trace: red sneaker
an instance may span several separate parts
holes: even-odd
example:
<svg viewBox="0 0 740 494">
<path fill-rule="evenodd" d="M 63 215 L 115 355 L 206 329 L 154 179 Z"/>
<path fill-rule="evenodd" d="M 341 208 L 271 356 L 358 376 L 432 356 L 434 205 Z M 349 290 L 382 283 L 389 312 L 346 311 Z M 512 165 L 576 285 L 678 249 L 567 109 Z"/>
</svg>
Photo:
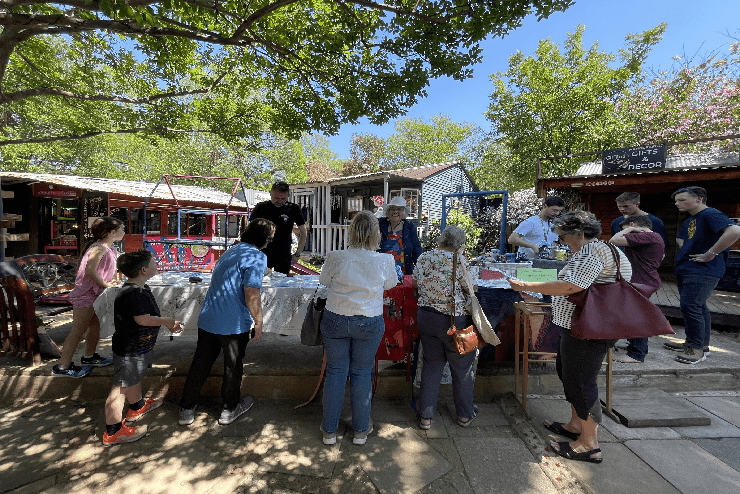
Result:
<svg viewBox="0 0 740 494">
<path fill-rule="evenodd" d="M 137 410 L 129 409 L 125 418 L 129 422 L 134 422 L 140 419 L 144 415 L 150 411 L 154 410 L 158 408 L 163 404 L 163 400 L 155 400 L 151 398 L 147 398 L 143 407 Z"/>
<path fill-rule="evenodd" d="M 109 435 L 105 432 L 102 439 L 103 445 L 110 445 L 134 442 L 142 438 L 147 432 L 147 426 L 143 425 L 138 427 L 132 427 L 126 426 L 124 422 L 118 432 L 112 435 Z"/>
</svg>

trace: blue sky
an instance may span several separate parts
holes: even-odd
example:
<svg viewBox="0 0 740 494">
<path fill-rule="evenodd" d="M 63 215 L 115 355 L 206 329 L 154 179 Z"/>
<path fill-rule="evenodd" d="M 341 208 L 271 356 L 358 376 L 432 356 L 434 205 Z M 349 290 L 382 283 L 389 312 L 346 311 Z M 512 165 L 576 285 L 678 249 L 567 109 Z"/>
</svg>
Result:
<svg viewBox="0 0 740 494">
<path fill-rule="evenodd" d="M 657 69 L 671 67 L 673 56 L 701 54 L 718 49 L 726 50 L 732 40 L 725 34 L 729 31 L 737 36 L 740 29 L 740 0 L 619 0 L 613 3 L 602 0 L 581 0 L 564 12 L 554 14 L 538 23 L 534 16 L 524 19 L 522 26 L 503 39 L 489 39 L 484 43 L 483 61 L 474 67 L 474 77 L 463 82 L 446 79 L 433 80 L 427 88 L 428 96 L 413 106 L 403 118 L 416 118 L 427 120 L 436 115 L 448 115 L 453 121 L 474 123 L 487 130 L 491 124 L 482 116 L 487 108 L 492 87 L 489 75 L 507 69 L 509 57 L 518 50 L 527 55 L 532 55 L 540 39 L 549 38 L 561 46 L 568 32 L 572 32 L 579 23 L 585 24 L 584 46 L 589 47 L 597 41 L 600 51 L 615 53 L 624 46 L 626 34 L 641 32 L 664 22 L 669 23 L 663 40 L 652 50 L 645 67 Z M 394 132 L 394 120 L 380 127 L 361 121 L 358 125 L 344 125 L 337 136 L 329 136 L 331 150 L 343 159 L 348 157 L 352 133 L 371 133 L 384 138 Z"/>
</svg>

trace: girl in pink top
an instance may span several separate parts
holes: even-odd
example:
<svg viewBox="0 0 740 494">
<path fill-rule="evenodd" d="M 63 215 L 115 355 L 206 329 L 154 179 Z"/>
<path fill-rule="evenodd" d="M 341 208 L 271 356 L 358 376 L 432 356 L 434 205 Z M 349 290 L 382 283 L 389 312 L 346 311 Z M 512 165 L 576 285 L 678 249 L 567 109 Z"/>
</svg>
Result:
<svg viewBox="0 0 740 494">
<path fill-rule="evenodd" d="M 93 301 L 108 287 L 115 286 L 114 279 L 116 271 L 116 255 L 112 247 L 113 243 L 122 239 L 124 235 L 124 225 L 120 220 L 110 217 L 104 217 L 94 223 L 91 229 L 94 239 L 83 251 L 76 278 L 75 287 L 69 296 L 73 306 L 73 326 L 63 345 L 59 362 L 52 368 L 52 376 L 65 377 L 83 377 L 89 373 L 91 366 L 104 366 L 112 364 L 112 359 L 102 357 L 95 352 L 99 339 L 100 324 L 93 308 Z M 81 361 L 82 367 L 75 366 L 72 360 L 73 355 L 86 332 L 86 349 Z"/>
</svg>

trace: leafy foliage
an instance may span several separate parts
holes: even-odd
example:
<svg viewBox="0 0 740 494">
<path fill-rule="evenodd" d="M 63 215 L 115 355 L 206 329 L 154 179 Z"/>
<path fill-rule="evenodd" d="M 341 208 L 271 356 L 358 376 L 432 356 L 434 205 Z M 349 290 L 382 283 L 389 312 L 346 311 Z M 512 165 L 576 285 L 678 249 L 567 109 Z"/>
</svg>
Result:
<svg viewBox="0 0 740 494">
<path fill-rule="evenodd" d="M 488 36 L 503 36 L 520 25 L 522 18 L 534 12 L 540 19 L 570 6 L 573 0 L 512 0 L 505 3 L 450 0 L 440 2 L 299 0 L 258 0 L 253 2 L 178 0 L 147 0 L 137 1 L 103 0 L 47 2 L 40 0 L 3 0 L 0 12 L 0 130 L 0 146 L 84 138 L 111 133 L 137 133 L 173 139 L 191 133 L 213 133 L 225 141 L 257 150 L 266 131 L 293 140 L 310 131 L 334 134 L 342 123 L 354 123 L 363 115 L 376 125 L 402 114 L 422 96 L 430 79 L 445 75 L 461 81 L 471 76 L 470 66 L 480 61 L 480 42 Z"/>
<path fill-rule="evenodd" d="M 533 184 L 535 165 L 540 157 L 568 155 L 584 150 L 607 149 L 618 141 L 621 126 L 613 107 L 631 85 L 639 81 L 642 73 L 642 65 L 650 50 L 662 37 L 666 25 L 662 24 L 643 33 L 627 35 L 627 48 L 621 49 L 619 56 L 598 51 L 598 43 L 587 49 L 583 48 L 584 25 L 579 25 L 573 33 L 569 33 L 564 44 L 564 51 L 550 39 L 541 40 L 534 56 L 525 56 L 521 51 L 509 57 L 509 70 L 491 75 L 494 87 L 486 117 L 491 121 L 496 142 L 502 145 L 507 153 L 507 159 L 499 173 L 504 173 L 514 188 L 521 188 Z M 542 172 L 546 176 L 560 176 L 572 173 L 580 160 L 563 159 L 555 162 Z M 618 59 L 621 65 L 613 69 L 610 65 Z"/>
<path fill-rule="evenodd" d="M 457 209 L 452 209 L 447 216 L 446 221 L 446 225 L 455 225 L 461 228 L 465 232 L 466 236 L 465 250 L 467 258 L 472 258 L 477 256 L 479 252 L 479 240 L 483 231 L 476 223 L 474 219 L 465 213 Z M 435 219 L 430 222 L 430 227 L 426 233 L 420 240 L 423 250 L 430 250 L 437 246 L 439 237 L 441 233 L 441 221 Z"/>
</svg>

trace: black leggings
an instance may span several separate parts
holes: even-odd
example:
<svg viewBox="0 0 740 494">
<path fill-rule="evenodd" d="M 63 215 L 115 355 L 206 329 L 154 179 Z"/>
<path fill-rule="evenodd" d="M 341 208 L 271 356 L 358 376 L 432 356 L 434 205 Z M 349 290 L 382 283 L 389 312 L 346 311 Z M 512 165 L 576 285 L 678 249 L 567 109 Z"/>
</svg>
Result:
<svg viewBox="0 0 740 494">
<path fill-rule="evenodd" d="M 563 328 L 551 323 L 552 327 L 547 330 L 560 330 L 560 340 L 556 362 L 556 368 L 558 376 L 563 384 L 566 400 L 573 406 L 578 417 L 585 422 L 590 414 L 598 424 L 602 419 L 601 406 L 598 395 L 597 378 L 602 366 L 607 351 L 615 344 L 617 340 L 596 340 L 580 339 L 573 337 L 569 329 Z"/>
</svg>

